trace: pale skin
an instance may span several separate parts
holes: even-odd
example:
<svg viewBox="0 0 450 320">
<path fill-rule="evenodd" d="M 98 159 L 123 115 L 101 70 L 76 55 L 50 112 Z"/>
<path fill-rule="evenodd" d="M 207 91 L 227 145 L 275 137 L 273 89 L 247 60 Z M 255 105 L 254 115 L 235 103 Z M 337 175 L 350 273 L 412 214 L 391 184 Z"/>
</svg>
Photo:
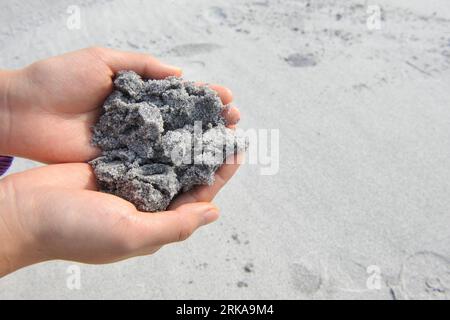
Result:
<svg viewBox="0 0 450 320">
<path fill-rule="evenodd" d="M 211 186 L 200 186 L 176 198 L 166 212 L 150 213 L 139 212 L 132 204 L 116 196 L 99 192 L 91 168 L 86 162 L 96 157 L 101 152 L 90 144 L 91 130 L 101 111 L 101 104 L 112 91 L 114 74 L 121 70 L 132 70 L 147 78 L 160 79 L 171 75 L 181 76 L 181 69 L 162 63 L 150 55 L 95 47 L 78 51 L 37 62 L 23 69 L 11 71 L 0 71 L 0 154 L 23 157 L 43 162 L 49 165 L 0 178 L 0 277 L 26 266 L 49 260 L 60 259 L 99 264 L 122 260 L 135 256 L 152 254 L 166 244 L 185 240 L 197 229 L 216 220 L 219 216 L 219 210 L 211 201 L 219 191 L 238 169 L 241 156 L 236 156 L 233 164 L 225 164 L 217 171 L 215 184 Z M 232 95 L 229 89 L 216 85 L 210 85 L 218 93 L 223 103 L 229 105 L 232 101 Z M 224 115 L 230 127 L 234 127 L 240 116 L 237 107 L 232 107 Z"/>
</svg>

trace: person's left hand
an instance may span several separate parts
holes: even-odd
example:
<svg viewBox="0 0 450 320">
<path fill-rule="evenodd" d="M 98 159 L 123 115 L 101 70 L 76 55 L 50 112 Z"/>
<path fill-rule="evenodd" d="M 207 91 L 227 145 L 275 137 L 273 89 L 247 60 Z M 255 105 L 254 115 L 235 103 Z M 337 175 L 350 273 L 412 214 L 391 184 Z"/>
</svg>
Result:
<svg viewBox="0 0 450 320">
<path fill-rule="evenodd" d="M 93 47 L 39 61 L 21 70 L 10 72 L 7 76 L 8 85 L 5 98 L 6 104 L 0 118 L 0 154 L 18 156 L 48 163 L 83 162 L 90 160 L 99 155 L 99 150 L 91 145 L 91 129 L 100 114 L 103 101 L 112 92 L 114 75 L 121 70 L 133 70 L 145 78 L 160 79 L 169 76 L 181 76 L 181 69 L 164 64 L 147 54 L 127 52 L 104 48 Z M 224 104 L 229 104 L 233 98 L 229 89 L 215 85 L 209 86 L 218 92 Z M 239 111 L 233 107 L 225 116 L 231 126 L 239 119 Z"/>
</svg>

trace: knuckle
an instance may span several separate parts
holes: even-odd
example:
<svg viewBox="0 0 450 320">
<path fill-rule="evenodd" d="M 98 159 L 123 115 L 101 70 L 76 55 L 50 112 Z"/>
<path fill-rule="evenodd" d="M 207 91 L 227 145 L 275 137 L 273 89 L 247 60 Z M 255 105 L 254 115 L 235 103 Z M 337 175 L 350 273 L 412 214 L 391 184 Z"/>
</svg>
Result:
<svg viewBox="0 0 450 320">
<path fill-rule="evenodd" d="M 193 233 L 194 231 L 192 227 L 188 224 L 183 224 L 180 228 L 177 241 L 180 242 L 180 241 L 184 241 L 190 237 Z"/>
<path fill-rule="evenodd" d="M 192 230 L 189 229 L 185 227 L 182 227 L 178 235 L 178 242 L 183 241 L 190 237 L 192 234 Z"/>
</svg>

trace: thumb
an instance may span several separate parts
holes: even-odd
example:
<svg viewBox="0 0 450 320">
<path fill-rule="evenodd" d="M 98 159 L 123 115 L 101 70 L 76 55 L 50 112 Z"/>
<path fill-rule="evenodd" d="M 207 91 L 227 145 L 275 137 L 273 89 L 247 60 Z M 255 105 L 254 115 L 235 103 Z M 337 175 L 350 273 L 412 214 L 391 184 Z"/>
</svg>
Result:
<svg viewBox="0 0 450 320">
<path fill-rule="evenodd" d="M 99 58 L 105 63 L 106 63 L 115 75 L 118 71 L 125 70 L 131 70 L 146 78 L 161 79 L 171 76 L 181 76 L 182 72 L 180 68 L 162 63 L 157 59 L 150 55 L 141 53 L 123 51 L 107 48 L 97 47 L 86 49 Z"/>
<path fill-rule="evenodd" d="M 205 202 L 199 202 L 182 205 L 175 210 L 152 214 L 144 213 L 140 213 L 139 216 L 142 220 L 140 223 L 147 229 L 146 236 L 142 245 L 142 247 L 159 246 L 174 242 L 186 240 L 189 236 L 193 234 L 195 230 L 202 226 L 213 222 L 219 218 L 219 209 L 211 203 Z"/>
</svg>

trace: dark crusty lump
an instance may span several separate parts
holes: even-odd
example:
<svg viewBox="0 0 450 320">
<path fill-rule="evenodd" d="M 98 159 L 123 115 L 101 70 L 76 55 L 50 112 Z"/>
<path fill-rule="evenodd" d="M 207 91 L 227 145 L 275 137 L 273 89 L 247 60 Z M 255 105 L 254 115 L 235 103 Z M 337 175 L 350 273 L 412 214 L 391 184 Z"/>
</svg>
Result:
<svg viewBox="0 0 450 320">
<path fill-rule="evenodd" d="M 199 86 L 175 77 L 170 77 L 163 80 L 144 80 L 133 71 L 121 71 L 114 80 L 115 90 L 106 100 L 103 106 L 103 113 L 94 128 L 92 142 L 102 150 L 102 155 L 90 162 L 93 168 L 101 191 L 113 194 L 132 202 L 139 210 L 153 212 L 166 209 L 177 194 L 187 191 L 196 185 L 206 184 L 211 185 L 214 181 L 214 174 L 227 157 L 247 148 L 247 140 L 226 127 L 225 119 L 221 115 L 224 107 L 216 92 L 204 86 Z"/>
</svg>

